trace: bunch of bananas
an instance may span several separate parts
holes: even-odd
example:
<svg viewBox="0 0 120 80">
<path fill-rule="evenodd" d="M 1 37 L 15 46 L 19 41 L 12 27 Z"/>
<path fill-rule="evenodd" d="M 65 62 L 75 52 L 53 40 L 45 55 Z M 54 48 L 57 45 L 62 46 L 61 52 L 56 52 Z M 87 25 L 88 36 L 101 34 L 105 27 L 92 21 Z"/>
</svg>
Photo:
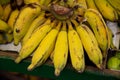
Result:
<svg viewBox="0 0 120 80">
<path fill-rule="evenodd" d="M 55 70 L 55 74 L 56 76 L 60 75 L 60 73 L 65 67 L 68 61 L 69 54 L 70 56 L 70 60 L 72 65 L 75 70 L 79 72 L 83 72 L 85 68 L 85 54 L 87 54 L 89 58 L 89 60 L 95 64 L 97 68 L 101 69 L 105 68 L 106 59 L 107 57 L 108 49 L 112 48 L 116 48 L 115 47 L 112 40 L 112 32 L 106 24 L 105 20 L 114 21 L 118 21 L 120 14 L 120 0 L 66 0 L 46 0 L 48 1 L 42 0 L 21 0 L 23 2 L 15 3 L 20 0 L 16 0 L 15 0 L 14 4 L 12 3 L 7 4 L 6 6 L 0 5 L 0 31 L 2 31 L 12 36 L 11 42 L 13 41 L 15 46 L 16 46 L 21 43 L 21 48 L 19 52 L 18 56 L 15 61 L 17 63 L 21 62 L 22 60 L 27 58 L 28 56 L 32 55 L 31 63 L 28 67 L 27 70 L 32 70 L 37 67 L 45 63 L 47 59 L 51 59 L 53 63 Z M 20 6 L 13 9 L 10 5 L 14 6 L 16 5 Z M 4 6 L 4 10 L 3 12 L 3 8 Z"/>
</svg>

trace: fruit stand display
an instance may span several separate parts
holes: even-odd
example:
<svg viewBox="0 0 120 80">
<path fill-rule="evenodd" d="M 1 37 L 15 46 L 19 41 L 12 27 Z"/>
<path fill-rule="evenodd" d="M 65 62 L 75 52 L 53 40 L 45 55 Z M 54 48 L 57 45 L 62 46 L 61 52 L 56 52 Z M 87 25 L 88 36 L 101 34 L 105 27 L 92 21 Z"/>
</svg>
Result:
<svg viewBox="0 0 120 80">
<path fill-rule="evenodd" d="M 93 78 L 99 80 L 116 80 L 120 79 L 120 52 L 119 48 L 120 34 L 119 36 L 120 31 L 119 27 L 120 21 L 119 22 L 120 14 L 120 10 L 119 3 L 120 5 L 120 0 L 113 0 L 115 1 L 109 0 L 47 0 L 49 1 L 41 0 L 3 0 L 5 1 L 0 0 L 0 58 L 0 70 L 4 70 L 9 71 L 16 72 L 44 77 L 52 79 L 69 80 L 76 80 L 80 79 L 85 80 L 90 79 L 88 80 L 93 80 Z"/>
</svg>

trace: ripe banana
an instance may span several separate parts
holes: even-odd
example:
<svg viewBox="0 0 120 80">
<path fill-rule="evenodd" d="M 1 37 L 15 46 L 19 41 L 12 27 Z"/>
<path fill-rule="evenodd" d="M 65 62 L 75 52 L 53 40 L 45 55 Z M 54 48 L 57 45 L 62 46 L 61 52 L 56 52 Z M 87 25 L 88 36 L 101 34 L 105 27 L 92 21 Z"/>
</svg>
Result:
<svg viewBox="0 0 120 80">
<path fill-rule="evenodd" d="M 112 21 L 117 21 L 118 19 L 118 15 L 116 11 L 107 1 L 108 0 L 94 0 L 96 5 L 98 9 L 101 13 L 105 19 Z"/>
<path fill-rule="evenodd" d="M 3 13 L 2 17 L 1 18 L 2 20 L 7 21 L 12 10 L 10 3 L 8 4 L 6 4 L 4 9 L 2 10 L 4 10 Z"/>
<path fill-rule="evenodd" d="M 22 46 L 25 42 L 26 44 L 26 42 L 29 38 L 36 28 L 40 26 L 44 21 L 45 23 L 46 18 L 45 17 L 45 12 L 43 12 L 45 11 L 41 12 L 39 16 L 33 20 L 33 21 L 30 26 L 26 34 L 25 35 L 22 40 Z"/>
<path fill-rule="evenodd" d="M 109 39 L 109 37 L 106 24 L 105 23 L 102 17 L 99 13 L 99 12 L 93 9 L 88 9 L 88 11 L 87 9 L 84 15 L 84 16 L 87 20 L 88 24 L 89 23 L 92 30 L 93 31 L 98 43 L 98 44 L 102 51 L 104 58 L 106 56 L 108 48 L 109 48 L 109 42 L 110 44 Z"/>
<path fill-rule="evenodd" d="M 8 44 L 9 43 L 13 41 L 13 33 L 3 33 L 4 37 Z"/>
<path fill-rule="evenodd" d="M 96 36 L 92 35 L 91 36 L 91 32 L 88 26 L 84 25 L 78 25 L 80 26 L 76 27 L 76 29 L 79 35 L 85 50 L 89 58 L 98 68 L 102 69 L 102 61 L 103 63 L 102 58 L 102 54 L 100 49 L 96 43 L 96 39 L 95 41 L 91 38 Z"/>
<path fill-rule="evenodd" d="M 34 51 L 41 41 L 47 34 L 51 29 L 53 27 L 54 23 L 54 21 L 52 25 L 50 25 L 50 21 L 51 22 L 49 18 L 44 24 L 39 27 L 32 33 L 30 37 L 26 42 L 25 44 L 24 42 L 24 46 L 23 44 L 20 50 L 19 55 L 15 61 L 17 63 L 18 63 L 22 60 L 27 57 L 31 54 L 32 54 L 33 50 Z"/>
<path fill-rule="evenodd" d="M 87 7 L 90 8 L 97 10 L 98 10 L 95 4 L 94 0 L 86 0 Z"/>
<path fill-rule="evenodd" d="M 4 32 L 11 33 L 12 31 L 8 24 L 4 21 L 0 19 L 0 32 Z"/>
<path fill-rule="evenodd" d="M 56 76 L 60 75 L 60 73 L 64 68 L 66 65 L 68 57 L 68 38 L 67 40 L 68 36 L 67 38 L 67 33 L 66 29 L 67 27 L 65 22 L 63 22 L 63 24 L 62 28 L 58 34 L 55 46 L 53 57 L 53 62 L 55 70 L 55 74 Z"/>
<path fill-rule="evenodd" d="M 12 11 L 10 15 L 7 23 L 8 23 L 8 24 L 11 28 L 13 31 L 15 21 L 16 21 L 18 14 L 19 16 L 19 11 L 20 10 L 16 9 Z"/>
<path fill-rule="evenodd" d="M 33 54 L 32 60 L 30 65 L 28 66 L 28 70 L 31 70 L 38 66 L 39 66 L 45 62 L 50 55 L 51 52 L 53 51 L 56 38 L 58 33 L 61 26 L 61 22 L 59 22 L 57 26 L 50 31 L 41 42 L 38 47 Z"/>
<path fill-rule="evenodd" d="M 41 9 L 40 6 L 39 6 L 35 4 L 30 4 L 28 5 L 21 10 L 16 21 L 14 25 L 14 29 L 13 33 L 14 39 L 14 45 L 18 45 L 21 40 L 24 36 L 29 28 L 29 26 L 30 26 L 32 22 L 35 18 L 36 17 L 40 14 Z M 29 11 L 29 15 L 28 13 Z"/>
<path fill-rule="evenodd" d="M 83 46 L 80 38 L 77 32 L 74 30 L 70 21 L 67 21 L 68 29 L 68 39 L 69 43 L 70 57 L 73 68 L 79 72 L 83 72 L 85 68 L 85 64 L 84 53 Z"/>
</svg>

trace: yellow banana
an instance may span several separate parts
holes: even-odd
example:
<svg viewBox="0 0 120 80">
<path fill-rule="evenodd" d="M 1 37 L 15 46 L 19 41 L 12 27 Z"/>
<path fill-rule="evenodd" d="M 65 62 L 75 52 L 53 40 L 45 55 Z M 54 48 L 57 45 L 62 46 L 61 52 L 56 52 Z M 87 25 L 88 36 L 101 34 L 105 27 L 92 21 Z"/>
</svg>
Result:
<svg viewBox="0 0 120 80">
<path fill-rule="evenodd" d="M 46 18 L 45 17 L 45 12 L 44 11 L 42 12 L 41 13 L 38 17 L 34 19 L 29 28 L 27 32 L 23 38 L 22 41 L 22 46 L 25 42 L 26 44 L 26 42 L 29 38 L 35 29 L 40 26 L 44 21 L 45 23 Z"/>
<path fill-rule="evenodd" d="M 86 29 L 89 29 L 90 30 L 88 26 L 84 25 L 78 25 L 80 26 L 76 27 L 77 32 L 78 32 L 80 37 L 85 50 L 86 51 L 89 58 L 98 68 L 102 69 L 102 54 L 100 49 L 96 43 L 92 38 L 90 35 L 88 30 Z"/>
<path fill-rule="evenodd" d="M 6 32 L 11 33 L 12 31 L 8 24 L 4 21 L 0 19 L 0 31 L 2 32 Z"/>
<path fill-rule="evenodd" d="M 6 5 L 4 9 L 3 14 L 1 18 L 2 20 L 7 21 L 12 10 L 10 3 Z"/>
<path fill-rule="evenodd" d="M 92 31 L 88 28 L 87 29 L 88 26 L 86 24 L 87 28 L 86 26 L 86 31 L 90 32 L 89 33 L 89 35 L 95 43 L 95 45 L 99 46 L 98 45 L 98 41 L 97 43 L 96 37 L 94 37 L 94 35 Z M 71 18 L 71 22 L 76 26 L 78 26 L 79 25 L 77 21 L 72 19 Z"/>
<path fill-rule="evenodd" d="M 86 0 L 87 7 L 90 8 L 98 10 L 94 2 L 94 0 Z"/>
<path fill-rule="evenodd" d="M 117 21 L 118 19 L 118 15 L 116 11 L 107 1 L 108 0 L 94 0 L 96 5 L 98 9 L 101 13 L 105 19 L 112 21 Z"/>
<path fill-rule="evenodd" d="M 50 55 L 50 54 L 53 50 L 54 48 L 54 44 L 58 33 L 61 26 L 61 22 L 59 22 L 57 26 L 50 31 L 41 42 L 33 54 L 32 60 L 30 65 L 28 66 L 28 70 L 31 70 L 38 66 L 39 66 L 45 62 Z"/>
<path fill-rule="evenodd" d="M 90 26 L 94 33 L 97 40 L 99 46 L 103 52 L 103 56 L 105 57 L 107 53 L 106 53 L 109 47 L 109 37 L 106 24 L 105 23 L 102 17 L 99 13 L 99 12 L 93 9 L 89 9 L 87 10 L 86 11 L 84 16 L 87 20 L 87 21 L 90 25 Z"/>
<path fill-rule="evenodd" d="M 86 9 L 87 9 L 87 7 L 86 0 L 77 0 L 78 5 L 83 8 Z"/>
<path fill-rule="evenodd" d="M 112 31 L 108 26 L 107 29 L 108 27 L 108 32 L 110 43 L 110 48 L 115 49 L 116 49 L 116 47 L 113 42 L 113 35 Z"/>
<path fill-rule="evenodd" d="M 32 33 L 30 38 L 25 42 L 27 43 L 24 43 L 24 46 L 23 44 L 20 50 L 19 54 L 16 60 L 14 61 L 17 63 L 18 63 L 22 60 L 27 57 L 31 54 L 32 54 L 32 53 L 39 44 L 41 41 L 47 34 L 51 29 L 53 27 L 54 23 L 54 21 L 52 25 L 50 25 L 50 21 L 51 22 L 49 18 L 44 24 L 39 27 Z"/>
<path fill-rule="evenodd" d="M 24 36 L 29 28 L 29 27 L 34 19 L 39 15 L 41 10 L 40 6 L 39 6 L 35 4 L 31 4 L 29 5 L 28 5 L 21 10 L 15 23 L 14 26 L 13 34 L 14 38 L 14 45 L 18 45 L 21 40 Z"/>
<path fill-rule="evenodd" d="M 67 27 L 65 22 L 63 22 L 63 24 L 62 28 L 58 34 L 55 46 L 53 57 L 53 62 L 55 70 L 55 75 L 58 76 L 62 70 L 63 70 L 66 65 L 68 57 L 68 43 L 67 34 L 66 27 Z"/>
<path fill-rule="evenodd" d="M 120 0 L 107 0 L 110 4 L 111 5 L 118 11 L 120 12 Z"/>
<path fill-rule="evenodd" d="M 18 15 L 19 15 L 19 11 L 20 10 L 16 9 L 12 11 L 9 18 L 7 24 L 8 22 L 8 24 L 11 28 L 13 31 L 13 27 Z"/>
<path fill-rule="evenodd" d="M 83 46 L 80 38 L 77 32 L 77 31 L 74 30 L 70 21 L 67 21 L 68 27 L 68 39 L 69 43 L 70 57 L 73 68 L 79 72 L 83 72 L 85 68 L 85 64 L 84 53 Z"/>
<path fill-rule="evenodd" d="M 0 5 L 0 20 L 3 14 L 3 10 L 4 12 L 2 5 Z"/>
</svg>

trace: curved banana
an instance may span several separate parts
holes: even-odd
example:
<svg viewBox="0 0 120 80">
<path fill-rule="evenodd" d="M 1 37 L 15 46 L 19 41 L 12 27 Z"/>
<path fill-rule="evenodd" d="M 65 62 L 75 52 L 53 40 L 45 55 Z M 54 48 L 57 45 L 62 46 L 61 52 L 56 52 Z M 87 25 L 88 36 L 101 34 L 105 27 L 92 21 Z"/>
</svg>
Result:
<svg viewBox="0 0 120 80">
<path fill-rule="evenodd" d="M 68 57 L 68 38 L 67 40 L 68 36 L 67 38 L 67 33 L 66 29 L 67 27 L 65 22 L 63 22 L 63 24 L 62 28 L 58 34 L 55 46 L 53 57 L 53 62 L 55 70 L 55 74 L 56 76 L 60 75 L 60 73 L 64 68 L 66 65 Z"/>
<path fill-rule="evenodd" d="M 14 45 L 18 45 L 19 43 L 26 33 L 28 31 L 29 27 L 34 19 L 39 15 L 41 10 L 40 6 L 39 6 L 35 4 L 31 4 L 29 5 L 28 5 L 21 10 L 15 23 L 14 26 L 13 34 L 14 38 Z"/>
<path fill-rule="evenodd" d="M 25 42 L 26 44 L 26 42 L 34 31 L 34 30 L 42 24 L 43 24 L 43 21 L 44 23 L 46 19 L 45 16 L 45 12 L 44 11 L 42 12 L 41 13 L 38 17 L 34 19 L 29 28 L 27 32 L 23 38 L 22 41 L 22 46 Z"/>
<path fill-rule="evenodd" d="M 0 31 L 3 32 L 11 33 L 12 31 L 9 25 L 4 21 L 0 19 Z"/>
<path fill-rule="evenodd" d="M 99 12 L 93 9 L 88 9 L 88 11 L 87 9 L 84 15 L 84 16 L 87 20 L 88 24 L 89 23 L 92 30 L 93 31 L 96 38 L 99 46 L 101 49 L 103 53 L 104 58 L 105 57 L 107 53 L 107 49 L 108 50 L 110 45 L 108 44 L 110 44 L 108 32 L 107 27 L 102 17 L 99 13 Z"/>
<path fill-rule="evenodd" d="M 16 9 L 12 11 L 10 15 L 7 23 L 8 23 L 8 24 L 11 28 L 13 31 L 15 21 L 16 21 L 18 14 L 19 16 L 19 11 L 20 10 Z"/>
<path fill-rule="evenodd" d="M 86 0 L 87 7 L 90 8 L 94 9 L 99 11 L 96 6 L 94 0 Z"/>
<path fill-rule="evenodd" d="M 90 36 L 89 32 L 90 33 L 92 32 L 90 30 L 88 26 L 84 25 L 78 25 L 80 26 L 76 27 L 76 29 L 81 39 L 83 45 L 85 49 L 85 51 L 86 51 L 89 58 L 98 68 L 102 69 L 102 61 L 103 63 L 102 58 L 103 60 L 102 54 L 100 49 L 96 43 L 97 42 L 93 40 L 91 36 L 96 37 L 92 35 Z M 87 30 L 89 29 L 89 31 Z"/>
<path fill-rule="evenodd" d="M 51 22 L 49 18 L 44 24 L 39 27 L 32 33 L 30 37 L 26 42 L 25 44 L 24 42 L 24 46 L 23 44 L 20 50 L 19 54 L 16 60 L 14 61 L 17 63 L 18 63 L 22 60 L 27 57 L 31 54 L 32 54 L 32 53 L 39 44 L 41 41 L 47 34 L 51 29 L 53 27 L 54 23 L 54 21 L 52 25 L 49 23 Z"/>
<path fill-rule="evenodd" d="M 108 0 L 94 0 L 97 7 L 105 19 L 112 21 L 117 21 L 118 19 L 118 15 L 116 11 L 107 1 Z"/>
<path fill-rule="evenodd" d="M 68 29 L 68 39 L 69 43 L 70 57 L 73 68 L 79 72 L 83 72 L 85 68 L 85 64 L 84 53 L 83 46 L 80 38 L 77 32 L 74 30 L 70 21 L 67 21 Z"/>
<path fill-rule="evenodd" d="M 30 65 L 28 66 L 28 70 L 31 70 L 38 66 L 39 66 L 45 62 L 50 55 L 50 54 L 53 50 L 54 48 L 54 44 L 58 33 L 61 26 L 61 22 L 59 22 L 57 26 L 50 31 L 41 42 L 33 54 L 32 60 Z"/>
<path fill-rule="evenodd" d="M 7 21 L 12 10 L 10 2 L 9 4 L 6 4 L 4 9 L 3 10 L 3 14 L 1 18 L 2 20 Z"/>
</svg>

